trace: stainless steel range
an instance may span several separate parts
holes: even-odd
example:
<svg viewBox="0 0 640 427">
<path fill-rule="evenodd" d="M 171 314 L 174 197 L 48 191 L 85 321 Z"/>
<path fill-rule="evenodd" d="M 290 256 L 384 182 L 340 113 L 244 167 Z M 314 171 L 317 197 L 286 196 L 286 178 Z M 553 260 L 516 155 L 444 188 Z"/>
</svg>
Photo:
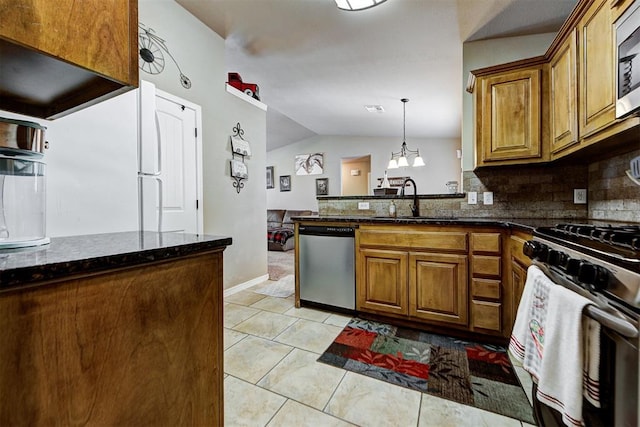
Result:
<svg viewBox="0 0 640 427">
<path fill-rule="evenodd" d="M 601 343 L 601 380 L 602 409 L 591 411 L 586 405 L 584 417 L 587 425 L 622 426 L 638 426 L 639 416 L 639 393 L 638 326 L 640 318 L 640 225 L 613 225 L 595 222 L 587 224 L 559 224 L 554 227 L 543 227 L 535 230 L 533 239 L 525 243 L 524 252 L 555 283 L 566 287 L 590 299 L 594 304 L 586 309 L 585 314 L 601 323 L 603 333 Z M 555 425 L 558 419 L 551 409 L 534 400 L 534 408 L 540 425 Z"/>
</svg>

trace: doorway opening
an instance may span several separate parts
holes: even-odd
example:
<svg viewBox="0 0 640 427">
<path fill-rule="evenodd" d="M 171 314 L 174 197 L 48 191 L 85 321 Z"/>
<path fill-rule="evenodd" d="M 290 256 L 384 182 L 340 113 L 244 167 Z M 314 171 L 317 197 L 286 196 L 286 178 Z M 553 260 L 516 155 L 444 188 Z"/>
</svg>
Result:
<svg viewBox="0 0 640 427">
<path fill-rule="evenodd" d="M 350 157 L 341 159 L 341 195 L 346 196 L 369 195 L 372 187 L 370 183 L 371 175 L 371 155 L 363 155 L 365 156 Z"/>
</svg>

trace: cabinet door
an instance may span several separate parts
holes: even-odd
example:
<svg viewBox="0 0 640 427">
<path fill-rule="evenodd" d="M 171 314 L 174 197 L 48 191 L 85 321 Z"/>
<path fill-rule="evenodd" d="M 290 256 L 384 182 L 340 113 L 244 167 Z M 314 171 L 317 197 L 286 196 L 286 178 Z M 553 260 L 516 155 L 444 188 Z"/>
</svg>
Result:
<svg viewBox="0 0 640 427">
<path fill-rule="evenodd" d="M 537 68 L 506 72 L 487 77 L 481 79 L 477 102 L 478 122 L 477 141 L 478 165 L 485 165 L 496 161 L 541 158 L 541 147 L 540 78 L 541 68 Z"/>
<path fill-rule="evenodd" d="M 81 1 L 67 0 L 0 0 L 0 8 L 3 14 L 3 24 L 0 28 L 0 38 L 12 41 L 98 73 L 124 83 L 137 86 L 137 0 L 85 0 Z"/>
<path fill-rule="evenodd" d="M 404 315 L 408 314 L 407 305 L 407 285 L 408 253 L 398 251 L 367 249 L 360 249 L 358 253 L 358 264 L 356 284 L 357 292 L 357 310 L 390 313 Z"/>
<path fill-rule="evenodd" d="M 506 287 L 507 294 L 504 302 L 509 306 L 506 312 L 507 319 L 504 323 L 504 337 L 510 336 L 526 280 L 527 269 L 531 262 L 529 258 L 523 254 L 523 244 L 532 237 L 530 234 L 515 234 L 510 237 L 509 250 L 509 270 L 508 283 Z"/>
<path fill-rule="evenodd" d="M 513 292 L 513 298 L 514 318 L 515 321 L 515 313 L 517 313 L 518 306 L 523 292 L 527 274 L 526 267 L 521 264 L 517 260 L 513 259 L 511 269 L 511 280 Z"/>
<path fill-rule="evenodd" d="M 579 95 L 579 131 L 581 139 L 586 137 L 598 130 L 611 123 L 615 120 L 615 64 L 614 37 L 612 25 L 612 14 L 609 0 L 597 0 L 591 5 L 578 25 L 578 43 L 580 75 Z"/>
<path fill-rule="evenodd" d="M 468 325 L 468 290 L 467 255 L 419 253 L 411 253 L 409 257 L 409 315 L 420 319 L 437 321 L 459 325 Z"/>
<path fill-rule="evenodd" d="M 575 28 L 569 35 L 567 39 L 552 59 L 549 67 L 551 90 L 551 103 L 550 107 L 551 119 L 551 152 L 554 156 L 566 148 L 578 143 L 577 84 L 576 86 L 577 66 L 576 48 L 577 38 L 577 32 Z"/>
</svg>

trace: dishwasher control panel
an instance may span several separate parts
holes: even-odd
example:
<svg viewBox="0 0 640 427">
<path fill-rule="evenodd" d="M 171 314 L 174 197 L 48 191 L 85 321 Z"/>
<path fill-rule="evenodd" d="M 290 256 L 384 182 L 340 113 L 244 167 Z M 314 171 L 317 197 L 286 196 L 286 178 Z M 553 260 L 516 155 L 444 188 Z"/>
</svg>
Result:
<svg viewBox="0 0 640 427">
<path fill-rule="evenodd" d="M 300 235 L 316 235 L 335 236 L 339 237 L 342 236 L 347 237 L 351 237 L 355 236 L 355 227 L 349 226 L 308 226 L 299 226 L 298 231 Z"/>
</svg>

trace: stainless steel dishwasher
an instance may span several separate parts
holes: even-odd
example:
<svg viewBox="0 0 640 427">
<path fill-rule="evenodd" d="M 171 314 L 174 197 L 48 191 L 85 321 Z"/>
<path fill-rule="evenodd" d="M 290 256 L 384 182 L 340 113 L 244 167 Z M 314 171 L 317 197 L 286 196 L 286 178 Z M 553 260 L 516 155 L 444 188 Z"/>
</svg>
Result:
<svg viewBox="0 0 640 427">
<path fill-rule="evenodd" d="M 301 301 L 331 306 L 353 311 L 355 307 L 355 228 L 350 226 L 318 226 L 300 225 L 298 230 L 299 234 L 299 273 L 300 297 Z"/>
</svg>

